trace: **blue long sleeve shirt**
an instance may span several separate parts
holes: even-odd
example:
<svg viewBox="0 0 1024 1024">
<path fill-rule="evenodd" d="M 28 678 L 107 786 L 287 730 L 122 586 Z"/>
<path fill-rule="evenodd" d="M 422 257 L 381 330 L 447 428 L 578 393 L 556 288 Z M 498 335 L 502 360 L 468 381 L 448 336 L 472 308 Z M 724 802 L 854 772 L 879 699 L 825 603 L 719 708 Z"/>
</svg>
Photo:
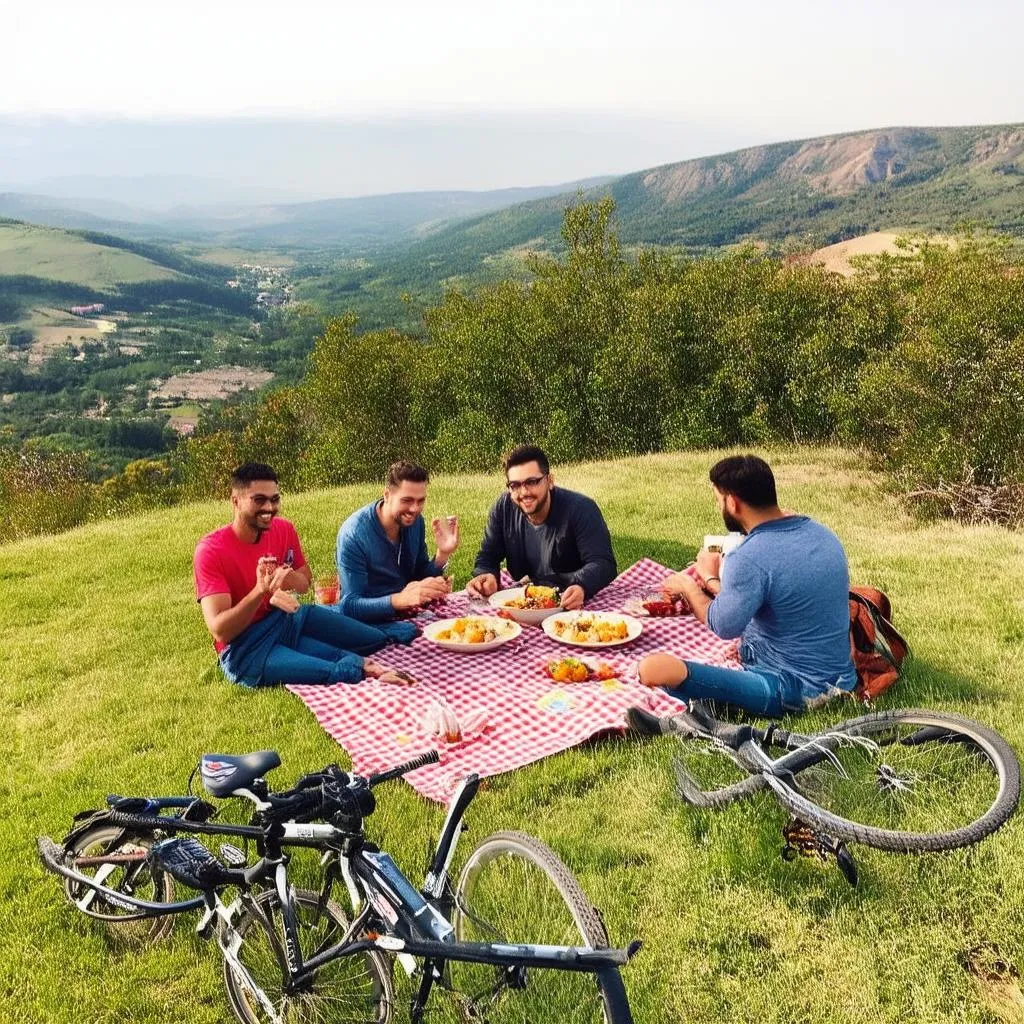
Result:
<svg viewBox="0 0 1024 1024">
<path fill-rule="evenodd" d="M 378 500 L 356 511 L 344 521 L 338 531 L 336 547 L 336 562 L 341 588 L 339 609 L 343 614 L 365 622 L 383 622 L 396 618 L 390 595 L 399 592 L 411 581 L 441 574 L 442 570 L 428 556 L 425 537 L 425 525 L 422 515 L 410 526 L 401 528 L 398 542 L 394 543 L 388 537 L 377 515 Z"/>
<path fill-rule="evenodd" d="M 807 700 L 833 689 L 851 690 L 857 681 L 850 649 L 849 580 L 847 560 L 839 538 L 828 528 L 804 516 L 789 516 L 759 524 L 722 562 L 720 592 L 708 608 L 707 625 L 717 635 L 725 639 L 741 638 L 741 656 L 745 664 L 783 671 L 797 678 Z"/>
</svg>

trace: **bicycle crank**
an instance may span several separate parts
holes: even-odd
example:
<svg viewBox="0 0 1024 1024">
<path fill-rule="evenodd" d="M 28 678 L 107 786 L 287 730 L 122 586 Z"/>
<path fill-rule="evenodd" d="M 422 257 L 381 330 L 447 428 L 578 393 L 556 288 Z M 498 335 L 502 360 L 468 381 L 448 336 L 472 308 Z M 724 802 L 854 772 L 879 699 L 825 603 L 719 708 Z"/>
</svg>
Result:
<svg viewBox="0 0 1024 1024">
<path fill-rule="evenodd" d="M 797 818 L 791 818 L 781 830 L 785 843 L 780 852 L 783 860 L 790 862 L 799 857 L 812 858 L 824 863 L 834 857 L 837 865 L 844 877 L 851 886 L 857 886 L 858 874 L 856 864 L 846 845 L 845 841 L 836 839 L 818 831 L 808 824 Z"/>
</svg>

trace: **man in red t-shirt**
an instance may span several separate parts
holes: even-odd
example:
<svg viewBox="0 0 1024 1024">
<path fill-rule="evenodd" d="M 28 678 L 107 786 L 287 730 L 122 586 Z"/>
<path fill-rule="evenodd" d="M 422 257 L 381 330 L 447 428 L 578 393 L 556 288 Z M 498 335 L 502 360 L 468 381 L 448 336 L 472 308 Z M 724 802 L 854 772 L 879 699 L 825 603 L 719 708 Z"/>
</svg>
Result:
<svg viewBox="0 0 1024 1024">
<path fill-rule="evenodd" d="M 364 657 L 393 640 L 408 642 L 416 632 L 411 623 L 391 623 L 377 629 L 324 607 L 300 604 L 290 592 L 306 593 L 312 577 L 293 524 L 278 516 L 281 498 L 274 469 L 262 463 L 246 463 L 233 471 L 231 482 L 232 522 L 202 538 L 195 551 L 194 570 L 197 597 L 225 674 L 233 681 L 253 687 L 278 683 L 319 683 L 356 682 L 368 677 L 405 684 L 415 681 L 404 672 L 393 671 Z"/>
</svg>

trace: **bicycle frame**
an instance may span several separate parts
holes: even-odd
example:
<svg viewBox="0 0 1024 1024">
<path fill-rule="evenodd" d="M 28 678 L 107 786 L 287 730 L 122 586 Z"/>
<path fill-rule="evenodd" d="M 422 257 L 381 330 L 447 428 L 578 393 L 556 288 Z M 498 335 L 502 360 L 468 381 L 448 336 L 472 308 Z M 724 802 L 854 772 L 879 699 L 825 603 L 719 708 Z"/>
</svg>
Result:
<svg viewBox="0 0 1024 1024">
<path fill-rule="evenodd" d="M 421 1021 L 433 984 L 444 983 L 445 964 L 450 961 L 489 964 L 511 972 L 518 968 L 543 968 L 600 975 L 624 965 L 641 948 L 638 942 L 625 949 L 600 949 L 529 944 L 457 941 L 451 919 L 454 907 L 448 873 L 464 826 L 463 816 L 479 788 L 479 778 L 473 774 L 462 781 L 452 799 L 421 889 L 410 882 L 390 857 L 365 838 L 362 818 L 353 818 L 349 828 L 333 824 L 284 822 L 270 826 L 229 825 L 156 814 L 128 813 L 114 809 L 94 818 L 131 831 L 220 835 L 256 840 L 263 857 L 250 868 L 231 868 L 231 884 L 240 885 L 241 893 L 231 904 L 225 904 L 215 889 L 189 900 L 167 903 L 144 901 L 115 890 L 63 863 L 61 847 L 43 836 L 38 840 L 39 854 L 48 868 L 88 889 L 113 906 L 146 918 L 203 910 L 196 932 L 208 938 L 216 921 L 217 946 L 229 964 L 248 983 L 272 1019 L 277 1013 L 238 957 L 243 938 L 234 925 L 242 908 L 262 918 L 279 964 L 286 992 L 312 979 L 320 968 L 336 959 L 376 950 L 395 956 L 411 977 L 418 959 L 423 961 L 423 979 L 410 1005 L 412 1024 Z M 325 851 L 321 903 L 326 906 L 335 882 L 343 879 L 353 910 L 353 918 L 340 940 L 305 960 L 300 945 L 284 847 L 303 847 Z M 282 942 L 249 889 L 263 879 L 269 880 L 282 909 Z M 145 810 L 187 807 L 193 798 L 142 798 L 127 805 Z M 260 794 L 240 790 L 261 810 L 272 806 Z M 117 862 L 145 859 L 145 852 L 115 855 Z M 397 775 L 395 770 L 369 779 L 371 785 Z"/>
</svg>

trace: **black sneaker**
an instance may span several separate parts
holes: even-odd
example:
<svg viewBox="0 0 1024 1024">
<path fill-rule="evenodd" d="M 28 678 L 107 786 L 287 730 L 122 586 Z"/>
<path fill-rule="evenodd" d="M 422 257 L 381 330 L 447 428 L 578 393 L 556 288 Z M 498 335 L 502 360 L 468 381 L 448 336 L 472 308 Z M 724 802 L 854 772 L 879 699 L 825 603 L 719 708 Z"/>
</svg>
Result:
<svg viewBox="0 0 1024 1024">
<path fill-rule="evenodd" d="M 634 732 L 646 736 L 654 736 L 665 735 L 672 731 L 670 724 L 670 719 L 659 717 L 639 707 L 632 707 L 626 710 L 626 717 L 629 728 Z"/>
</svg>

